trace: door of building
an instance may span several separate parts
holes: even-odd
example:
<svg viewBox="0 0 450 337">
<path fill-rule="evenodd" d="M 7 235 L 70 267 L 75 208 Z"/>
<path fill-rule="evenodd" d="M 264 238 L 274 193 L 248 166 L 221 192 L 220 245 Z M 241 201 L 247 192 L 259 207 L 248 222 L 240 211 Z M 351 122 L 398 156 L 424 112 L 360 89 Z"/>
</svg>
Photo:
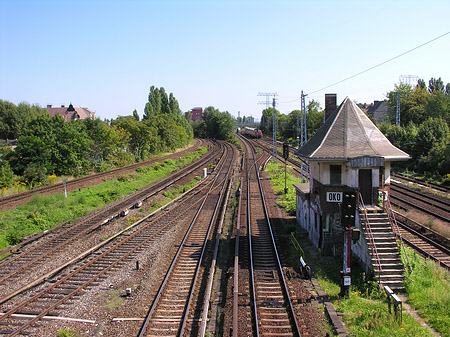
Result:
<svg viewBox="0 0 450 337">
<path fill-rule="evenodd" d="M 359 169 L 359 189 L 365 204 L 368 205 L 372 204 L 372 169 Z"/>
</svg>

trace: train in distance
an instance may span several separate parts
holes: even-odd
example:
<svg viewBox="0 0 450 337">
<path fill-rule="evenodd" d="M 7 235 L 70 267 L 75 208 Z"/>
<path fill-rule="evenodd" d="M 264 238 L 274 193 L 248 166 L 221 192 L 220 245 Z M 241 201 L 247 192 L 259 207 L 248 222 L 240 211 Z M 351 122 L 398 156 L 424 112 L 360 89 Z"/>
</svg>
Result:
<svg viewBox="0 0 450 337">
<path fill-rule="evenodd" d="M 257 138 L 261 138 L 262 136 L 262 130 L 249 127 L 244 127 L 241 131 L 241 133 L 249 136 Z"/>
</svg>

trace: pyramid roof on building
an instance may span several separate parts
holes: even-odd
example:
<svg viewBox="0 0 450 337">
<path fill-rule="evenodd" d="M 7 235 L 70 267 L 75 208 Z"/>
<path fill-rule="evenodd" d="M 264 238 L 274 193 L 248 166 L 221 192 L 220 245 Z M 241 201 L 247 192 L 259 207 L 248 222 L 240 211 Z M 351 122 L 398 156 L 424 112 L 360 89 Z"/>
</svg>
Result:
<svg viewBox="0 0 450 337">
<path fill-rule="evenodd" d="M 352 100 L 347 97 L 310 140 L 295 153 L 300 157 L 312 161 L 347 161 L 361 157 L 371 157 L 382 158 L 387 161 L 407 160 L 411 157 L 408 154 L 394 146 L 356 104 Z"/>
</svg>

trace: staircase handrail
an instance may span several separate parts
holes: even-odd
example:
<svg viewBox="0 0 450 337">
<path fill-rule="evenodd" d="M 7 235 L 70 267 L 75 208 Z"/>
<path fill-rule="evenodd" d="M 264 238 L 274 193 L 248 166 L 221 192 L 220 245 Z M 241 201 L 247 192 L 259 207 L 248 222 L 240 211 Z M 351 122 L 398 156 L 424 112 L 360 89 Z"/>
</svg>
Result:
<svg viewBox="0 0 450 337">
<path fill-rule="evenodd" d="M 362 195 L 359 191 L 358 194 L 358 208 L 362 211 L 362 215 L 364 219 L 363 223 L 366 229 L 366 233 L 368 234 L 370 243 L 371 243 L 375 257 L 375 261 L 378 265 L 379 270 L 378 271 L 378 282 L 380 283 L 381 279 L 381 275 L 382 269 L 380 257 L 379 257 L 377 249 L 371 228 L 369 220 L 367 214 L 367 210 L 364 203 Z"/>
<path fill-rule="evenodd" d="M 395 236 L 400 239 L 400 244 L 404 252 L 405 258 L 406 256 L 408 270 L 411 271 L 411 266 L 408 255 L 405 248 L 403 241 L 396 218 L 391 205 L 388 192 L 386 190 L 382 190 L 383 196 L 383 206 L 386 211 L 387 214 L 393 231 Z"/>
</svg>

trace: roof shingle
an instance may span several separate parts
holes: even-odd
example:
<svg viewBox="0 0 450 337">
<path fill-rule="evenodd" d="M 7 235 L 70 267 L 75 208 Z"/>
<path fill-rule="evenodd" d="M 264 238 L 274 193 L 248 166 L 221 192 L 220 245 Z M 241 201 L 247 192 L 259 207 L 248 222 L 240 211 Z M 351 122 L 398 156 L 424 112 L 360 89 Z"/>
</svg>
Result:
<svg viewBox="0 0 450 337">
<path fill-rule="evenodd" d="M 408 160 L 410 156 L 390 143 L 390 142 L 357 105 L 347 97 L 341 104 L 339 108 L 334 112 L 311 139 L 302 147 L 298 150 L 297 155 L 308 160 L 321 161 L 347 161 L 353 158 L 368 156 L 371 157 L 381 157 L 388 161 L 397 160 Z"/>
</svg>

